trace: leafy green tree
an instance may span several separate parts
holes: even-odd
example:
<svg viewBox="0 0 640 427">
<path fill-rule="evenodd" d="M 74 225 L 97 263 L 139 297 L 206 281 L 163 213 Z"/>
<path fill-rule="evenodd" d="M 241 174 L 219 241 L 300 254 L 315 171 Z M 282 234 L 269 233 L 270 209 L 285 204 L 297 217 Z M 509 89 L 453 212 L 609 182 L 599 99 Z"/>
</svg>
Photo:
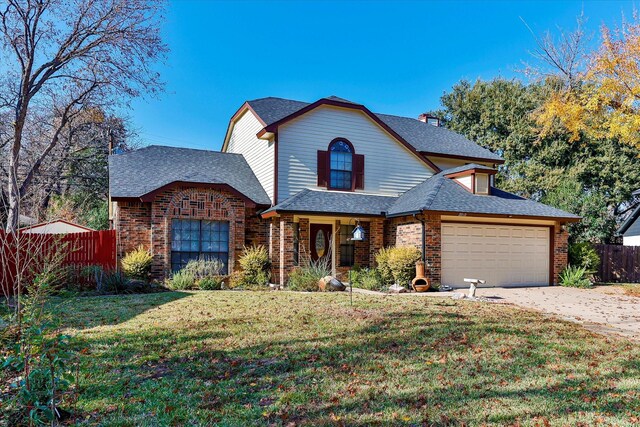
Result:
<svg viewBox="0 0 640 427">
<path fill-rule="evenodd" d="M 532 113 L 539 108 L 553 91 L 557 81 L 550 79 L 537 83 L 525 84 L 517 80 L 498 79 L 489 81 L 460 82 L 441 98 L 443 108 L 435 113 L 447 127 L 462 134 L 504 157 L 505 161 L 497 182 L 499 187 L 555 206 L 583 216 L 583 225 L 571 227 L 573 241 L 610 241 L 615 231 L 615 225 L 632 207 L 628 203 L 633 191 L 640 186 L 640 149 L 612 139 L 600 140 L 584 136 L 573 142 L 566 128 L 558 125 L 543 134 Z M 566 200 L 559 195 L 567 196 Z"/>
</svg>

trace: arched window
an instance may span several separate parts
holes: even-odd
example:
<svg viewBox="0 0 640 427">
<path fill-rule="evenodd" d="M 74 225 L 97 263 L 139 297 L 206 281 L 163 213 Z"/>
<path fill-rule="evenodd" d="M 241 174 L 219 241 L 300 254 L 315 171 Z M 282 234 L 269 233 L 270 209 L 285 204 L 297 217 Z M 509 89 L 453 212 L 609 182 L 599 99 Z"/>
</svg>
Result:
<svg viewBox="0 0 640 427">
<path fill-rule="evenodd" d="M 329 147 L 330 163 L 329 187 L 333 189 L 352 189 L 353 157 L 353 150 L 351 145 L 346 140 L 338 139 L 332 142 Z"/>
</svg>

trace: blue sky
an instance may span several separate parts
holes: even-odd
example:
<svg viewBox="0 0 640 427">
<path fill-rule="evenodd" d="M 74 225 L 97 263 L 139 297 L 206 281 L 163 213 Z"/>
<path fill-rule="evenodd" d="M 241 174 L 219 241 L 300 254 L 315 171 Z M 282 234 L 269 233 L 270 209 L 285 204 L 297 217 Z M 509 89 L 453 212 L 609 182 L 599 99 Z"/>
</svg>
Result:
<svg viewBox="0 0 640 427">
<path fill-rule="evenodd" d="M 173 0 L 169 2 L 163 30 L 164 38 L 171 51 L 165 64 L 159 67 L 167 90 L 156 98 L 135 100 L 127 114 L 142 143 L 180 146 L 218 150 L 221 146 L 229 118 L 245 100 L 273 96 L 310 101 L 326 96 L 335 95 L 362 103 L 373 111 L 413 117 L 424 111 L 439 107 L 439 97 L 461 79 L 521 78 L 522 61 L 531 61 L 530 51 L 534 48 L 534 39 L 522 20 L 538 33 L 559 28 L 572 29 L 582 9 L 588 20 L 587 29 L 596 35 L 601 24 L 616 24 L 632 13 L 633 2 L 599 1 L 476 1 L 403 2 L 399 1 L 313 2 L 292 1 L 270 2 L 238 2 Z"/>
</svg>

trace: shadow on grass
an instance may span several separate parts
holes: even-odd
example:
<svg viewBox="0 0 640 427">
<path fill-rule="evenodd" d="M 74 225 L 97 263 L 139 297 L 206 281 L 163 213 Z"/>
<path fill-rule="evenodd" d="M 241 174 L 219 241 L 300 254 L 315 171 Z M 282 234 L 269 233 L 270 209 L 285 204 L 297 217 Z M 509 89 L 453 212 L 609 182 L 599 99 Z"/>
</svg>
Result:
<svg viewBox="0 0 640 427">
<path fill-rule="evenodd" d="M 289 423 L 309 425 L 452 425 L 482 423 L 512 424 L 543 417 L 551 420 L 577 414 L 572 420 L 589 419 L 603 413 L 618 421 L 640 407 L 640 393 L 624 394 L 615 387 L 618 382 L 640 378 L 640 365 L 618 357 L 611 360 L 606 343 L 573 326 L 544 322 L 526 312 L 519 321 L 499 318 L 478 319 L 458 312 L 436 312 L 412 311 L 387 314 L 362 326 L 345 325 L 319 335 L 302 330 L 285 339 L 251 335 L 241 328 L 260 322 L 257 318 L 231 316 L 215 321 L 221 326 L 212 332 L 195 328 L 184 330 L 161 329 L 132 331 L 101 339 L 99 354 L 88 355 L 87 371 L 108 370 L 99 382 L 88 380 L 83 399 L 105 399 L 118 406 L 120 420 L 131 420 L 143 413 L 154 413 L 159 424 L 218 423 L 225 425 L 285 425 Z M 154 299 L 145 309 L 153 308 L 164 299 Z M 608 367 L 607 373 L 597 372 L 599 363 Z M 637 357 L 637 348 L 631 347 L 631 358 Z M 110 419 L 97 418 L 96 423 Z"/>
<path fill-rule="evenodd" d="M 51 304 L 52 314 L 61 320 L 65 327 L 77 329 L 86 329 L 98 326 L 119 324 L 148 311 L 169 303 L 188 297 L 193 294 L 186 292 L 160 292 L 152 294 L 133 294 L 68 298 L 54 298 Z"/>
</svg>

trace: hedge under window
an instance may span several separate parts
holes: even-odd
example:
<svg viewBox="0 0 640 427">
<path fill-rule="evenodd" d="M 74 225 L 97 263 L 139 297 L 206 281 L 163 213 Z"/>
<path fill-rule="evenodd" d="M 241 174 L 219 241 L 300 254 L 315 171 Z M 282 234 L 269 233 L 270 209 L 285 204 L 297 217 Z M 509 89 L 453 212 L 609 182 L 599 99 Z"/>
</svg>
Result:
<svg viewBox="0 0 640 427">
<path fill-rule="evenodd" d="M 207 259 L 219 259 L 223 264 L 223 274 L 228 274 L 229 246 L 229 222 L 225 221 L 191 220 L 172 219 L 171 262 L 172 271 L 178 271 L 187 264 L 189 260 L 202 258 Z"/>
</svg>

